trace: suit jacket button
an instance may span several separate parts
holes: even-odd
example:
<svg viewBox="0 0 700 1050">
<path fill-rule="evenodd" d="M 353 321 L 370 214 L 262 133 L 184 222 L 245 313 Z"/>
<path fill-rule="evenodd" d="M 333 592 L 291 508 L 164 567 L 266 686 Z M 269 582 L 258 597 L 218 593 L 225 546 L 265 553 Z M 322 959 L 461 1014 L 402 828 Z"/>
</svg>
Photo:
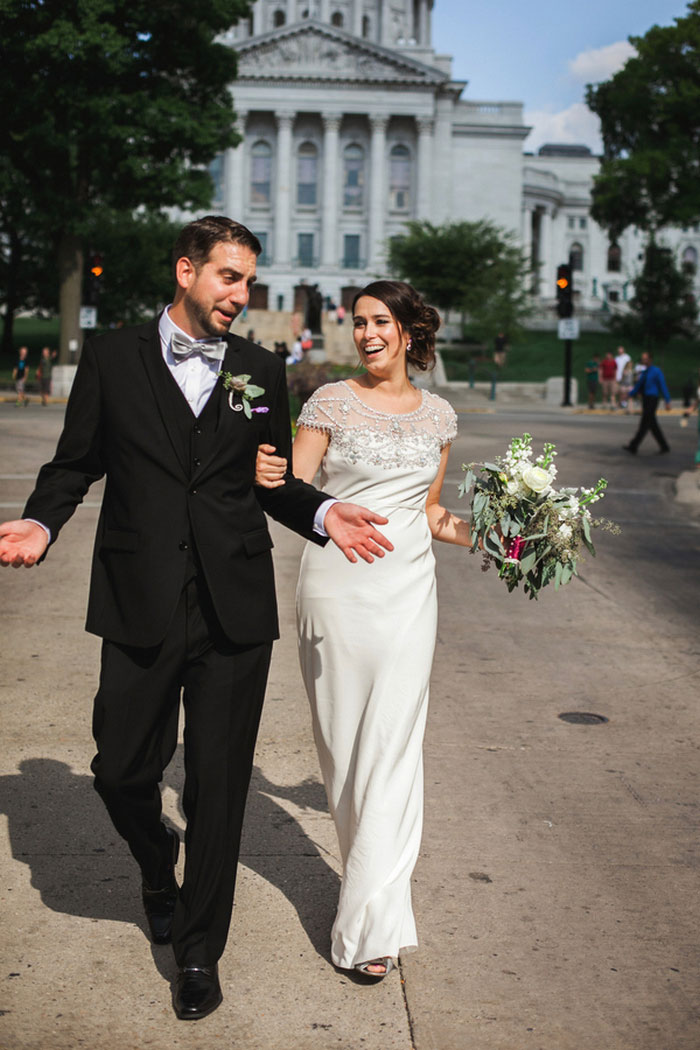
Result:
<svg viewBox="0 0 700 1050">
<path fill-rule="evenodd" d="M 199 467 L 201 464 L 201 459 L 194 457 L 193 462 L 194 466 Z"/>
<path fill-rule="evenodd" d="M 201 435 L 202 431 L 200 426 L 199 425 L 195 425 L 193 429 L 194 434 L 199 435 Z"/>
<path fill-rule="evenodd" d="M 185 541 L 184 540 L 179 543 L 179 548 L 181 551 L 185 551 L 189 549 L 189 544 Z"/>
<path fill-rule="evenodd" d="M 198 491 L 197 488 L 191 488 L 189 494 L 192 495 L 196 495 Z"/>
</svg>

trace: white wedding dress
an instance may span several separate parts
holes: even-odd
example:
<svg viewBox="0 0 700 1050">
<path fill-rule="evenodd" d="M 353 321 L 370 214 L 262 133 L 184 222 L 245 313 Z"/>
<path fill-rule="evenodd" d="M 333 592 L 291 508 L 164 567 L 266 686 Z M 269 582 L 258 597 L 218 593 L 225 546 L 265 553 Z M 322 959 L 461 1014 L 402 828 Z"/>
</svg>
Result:
<svg viewBox="0 0 700 1050">
<path fill-rule="evenodd" d="M 423 801 L 422 748 L 437 620 L 434 559 L 425 507 L 427 492 L 437 473 L 442 449 L 456 437 L 456 415 L 446 400 L 424 390 L 420 407 L 409 414 L 387 414 L 370 408 L 345 381 L 320 387 L 303 407 L 297 424 L 329 433 L 330 443 L 321 466 L 321 488 L 340 499 L 361 504 L 390 519 L 381 529 L 395 549 L 372 563 L 350 563 L 335 545 L 306 544 L 296 593 L 301 668 L 311 706 L 316 743 L 331 812 L 335 822 L 344 869 L 338 909 L 332 933 L 332 961 L 341 968 L 418 947 L 409 883 L 420 847 Z"/>
</svg>

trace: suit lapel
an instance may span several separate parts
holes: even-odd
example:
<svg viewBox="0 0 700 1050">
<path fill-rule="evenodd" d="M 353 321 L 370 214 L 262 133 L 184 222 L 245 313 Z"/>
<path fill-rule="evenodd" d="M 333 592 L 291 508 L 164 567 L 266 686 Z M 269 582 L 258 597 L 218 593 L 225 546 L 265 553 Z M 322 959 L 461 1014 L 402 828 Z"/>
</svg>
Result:
<svg viewBox="0 0 700 1050">
<path fill-rule="evenodd" d="M 223 382 L 220 378 L 214 389 L 204 411 L 211 410 L 216 422 L 215 437 L 211 447 L 211 453 L 198 469 L 194 477 L 198 478 L 207 471 L 222 449 L 229 447 L 236 439 L 236 429 L 240 424 L 240 418 L 247 422 L 244 412 L 235 412 L 230 409 L 228 402 L 228 394 L 224 387 Z M 229 335 L 227 339 L 227 348 L 224 359 L 221 365 L 221 371 L 236 375 L 242 371 L 239 352 L 237 346 L 237 337 Z"/>
<path fill-rule="evenodd" d="M 175 412 L 170 410 L 173 395 L 182 396 L 162 357 L 157 320 L 150 329 L 140 337 L 139 351 L 152 389 L 156 406 L 185 478 L 189 477 L 188 464 L 188 450 L 183 446 L 182 431 L 178 425 Z"/>
</svg>

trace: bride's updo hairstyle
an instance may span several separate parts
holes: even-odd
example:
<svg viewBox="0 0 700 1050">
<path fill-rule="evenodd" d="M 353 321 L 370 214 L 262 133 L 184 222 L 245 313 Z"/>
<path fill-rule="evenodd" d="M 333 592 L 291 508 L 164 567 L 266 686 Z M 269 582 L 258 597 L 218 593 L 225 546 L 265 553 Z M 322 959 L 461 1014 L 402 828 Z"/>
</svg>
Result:
<svg viewBox="0 0 700 1050">
<path fill-rule="evenodd" d="M 361 297 L 370 297 L 381 301 L 388 309 L 401 328 L 410 338 L 410 347 L 407 351 L 407 360 L 412 366 L 421 371 L 425 371 L 433 367 L 435 362 L 435 336 L 441 324 L 440 318 L 436 310 L 427 304 L 419 293 L 408 283 L 390 280 L 381 280 L 370 283 L 355 296 L 351 307 L 354 314 L 356 304 Z"/>
</svg>

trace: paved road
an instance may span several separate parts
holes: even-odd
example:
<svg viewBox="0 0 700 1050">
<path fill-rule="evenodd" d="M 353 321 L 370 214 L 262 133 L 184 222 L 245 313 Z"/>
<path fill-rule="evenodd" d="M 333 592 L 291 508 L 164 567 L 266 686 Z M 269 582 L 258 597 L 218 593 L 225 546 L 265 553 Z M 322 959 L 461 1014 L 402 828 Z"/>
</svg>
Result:
<svg viewBox="0 0 700 1050">
<path fill-rule="evenodd" d="M 224 1046 L 238 1050 L 601 1050 L 697 1050 L 700 1040 L 698 873 L 698 579 L 700 536 L 698 509 L 674 501 L 674 478 L 692 463 L 696 432 L 668 422 L 672 454 L 659 458 L 650 445 L 634 459 L 619 451 L 634 424 L 630 419 L 497 407 L 493 412 L 463 414 L 446 489 L 455 510 L 460 462 L 493 456 L 523 430 L 558 444 L 560 481 L 577 485 L 607 476 L 612 490 L 600 508 L 623 526 L 622 536 L 598 536 L 598 556 L 582 565 L 582 577 L 557 595 L 549 588 L 536 603 L 505 589 L 464 551 L 438 544 L 440 627 L 426 746 L 426 830 L 413 886 L 422 948 L 381 986 L 365 987 L 334 971 L 327 958 L 327 937 L 338 887 L 338 855 L 317 772 L 293 637 L 293 593 L 301 541 L 273 526 L 284 636 L 275 653 L 250 797 L 233 933 L 221 965 L 225 1002 L 215 1015 L 193 1026 L 176 1021 L 169 1006 L 170 952 L 146 942 L 134 866 L 89 784 L 90 714 L 100 643 L 82 632 L 89 558 L 99 493 L 91 493 L 42 567 L 3 574 L 3 747 L 0 772 L 1 927 L 0 1050 L 132 1050 Z M 0 517 L 18 514 L 37 467 L 51 452 L 63 410 L 0 406 Z M 181 754 L 165 775 L 165 811 L 180 828 Z M 609 719 L 600 725 L 570 725 L 558 717 L 568 711 L 594 712 Z"/>
</svg>

